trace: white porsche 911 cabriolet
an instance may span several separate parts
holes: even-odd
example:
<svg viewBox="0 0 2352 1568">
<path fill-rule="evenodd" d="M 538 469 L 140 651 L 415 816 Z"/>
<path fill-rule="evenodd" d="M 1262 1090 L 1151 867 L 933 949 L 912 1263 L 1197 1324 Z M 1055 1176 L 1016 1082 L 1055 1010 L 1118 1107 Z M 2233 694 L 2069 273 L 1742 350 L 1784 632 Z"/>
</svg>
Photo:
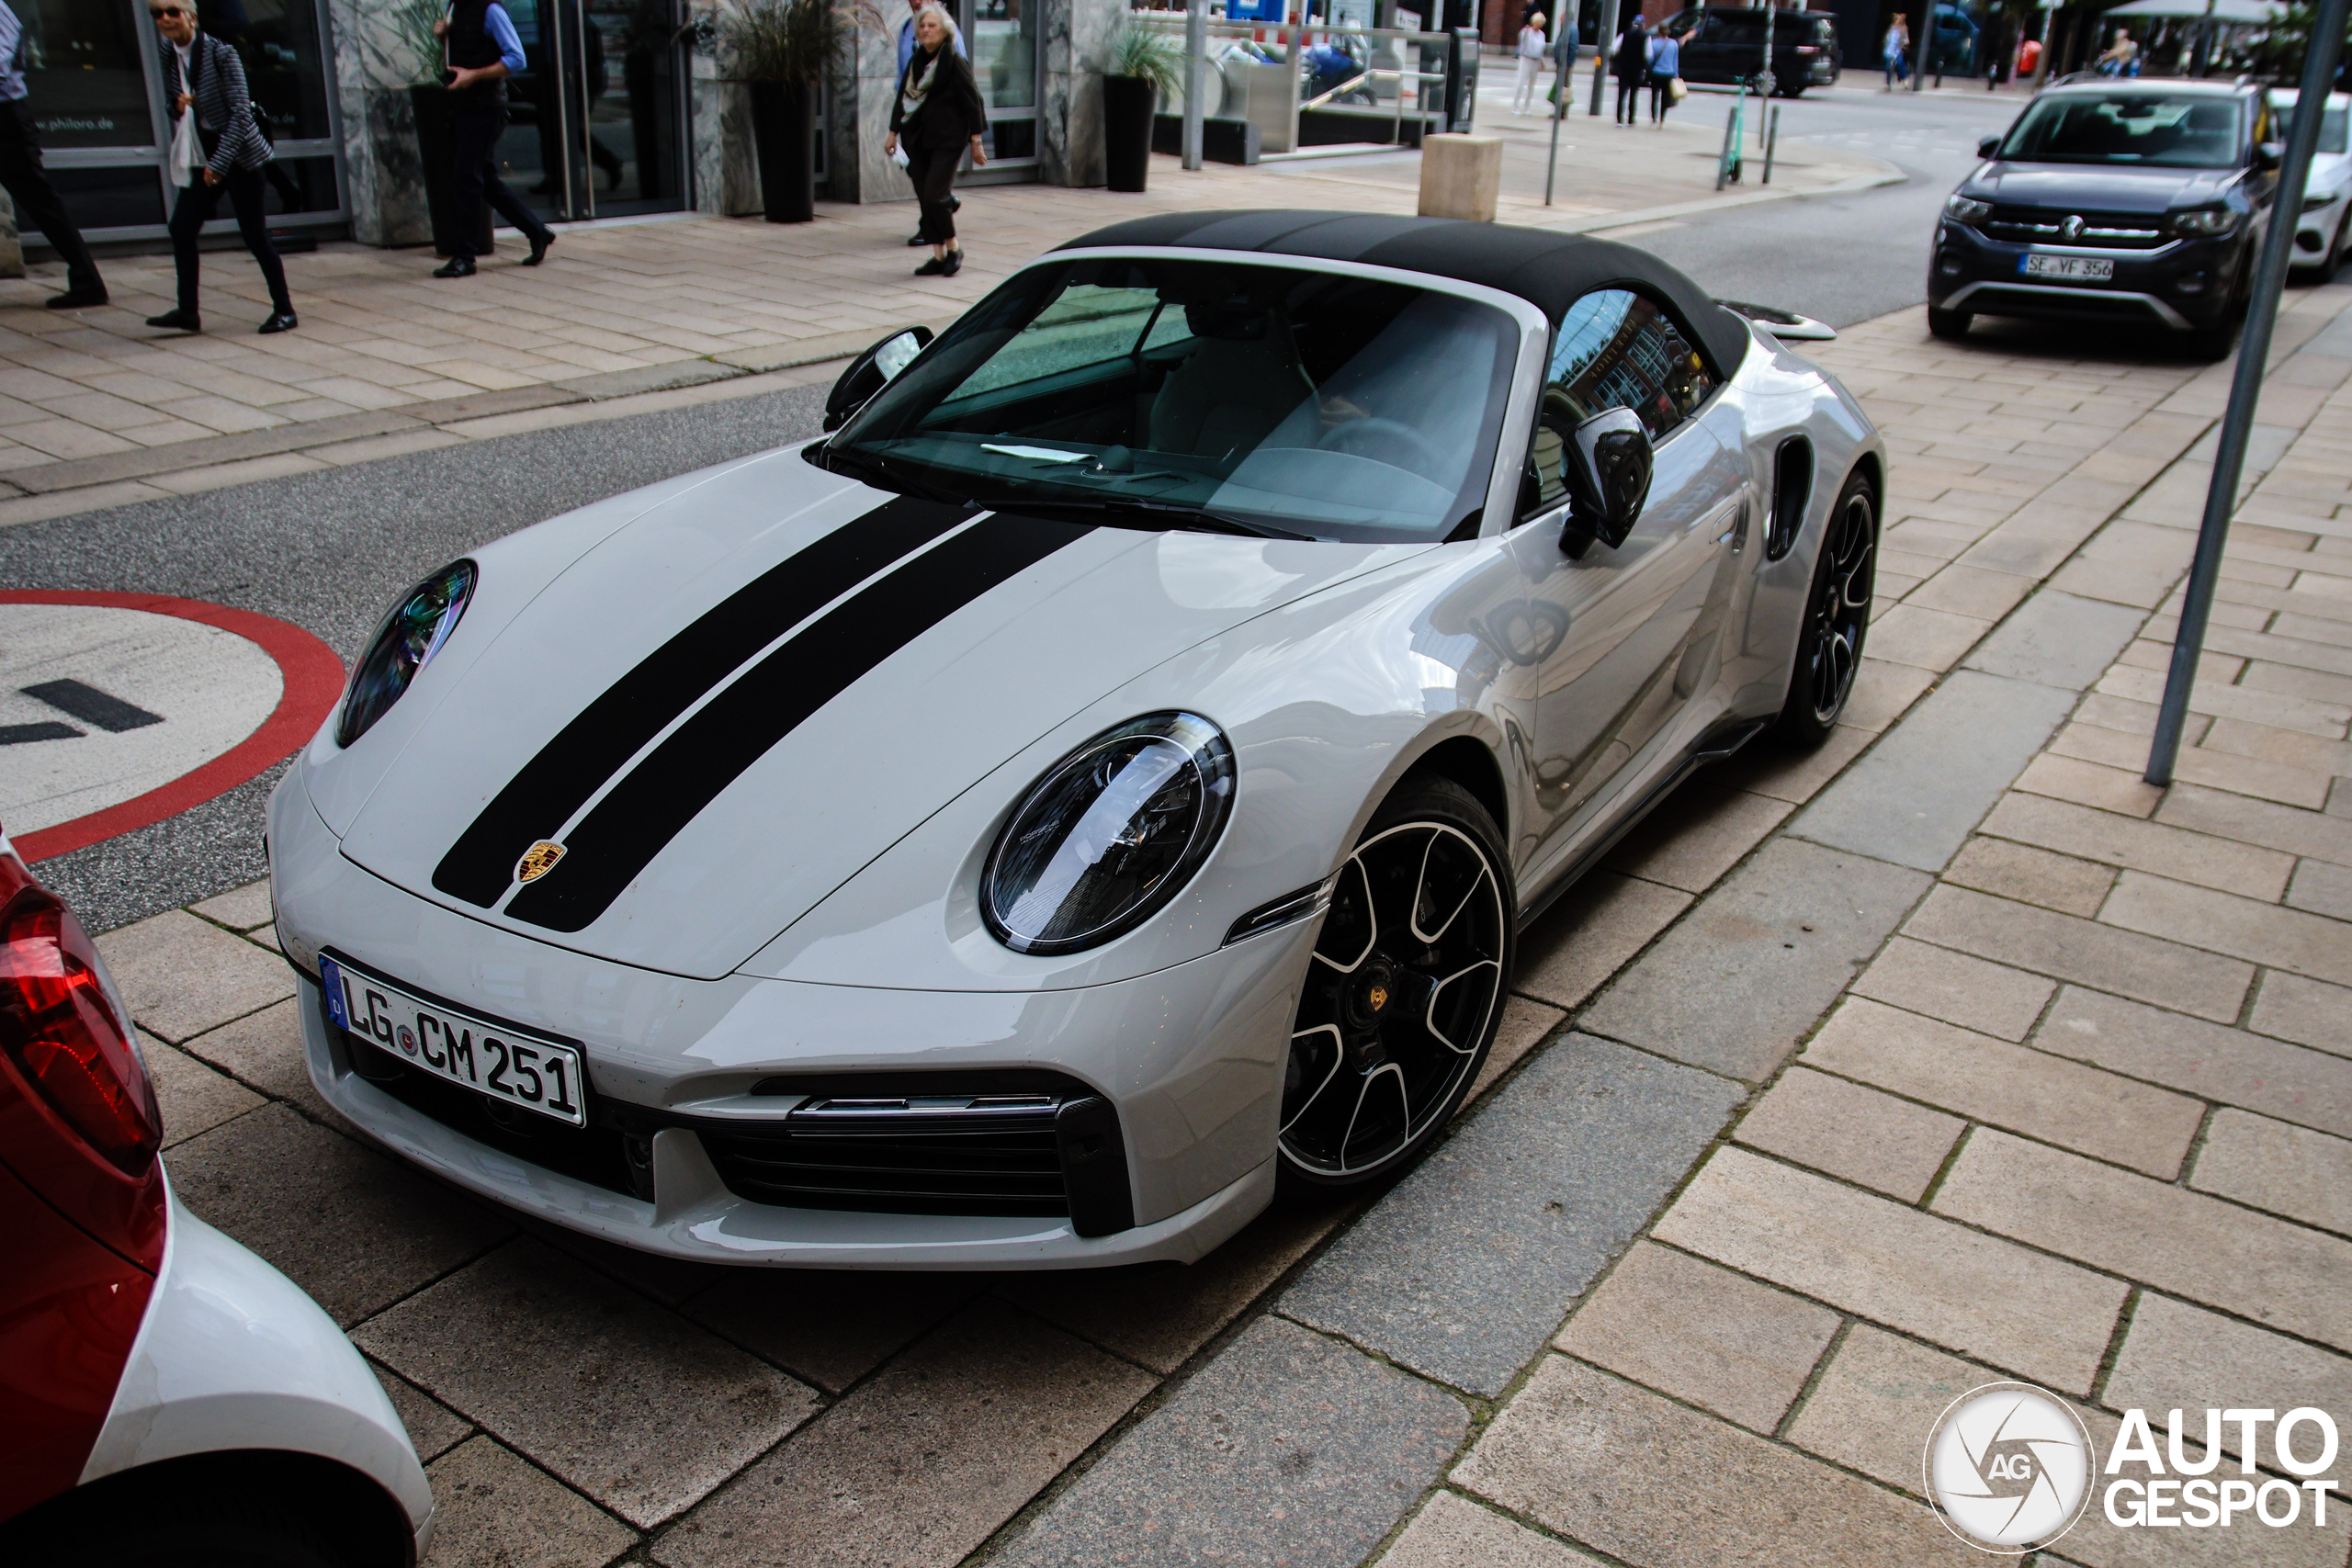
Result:
<svg viewBox="0 0 2352 1568">
<path fill-rule="evenodd" d="M 901 333 L 858 359 L 833 391 L 830 434 L 599 502 L 497 541 L 432 576 L 391 609 L 334 717 L 277 786 L 268 815 L 278 939 L 299 970 L 310 1071 L 327 1101 L 394 1151 L 481 1195 L 616 1242 L 680 1257 L 779 1265 L 1003 1269 L 1195 1258 L 1236 1231 L 1285 1182 L 1357 1184 L 1413 1158 L 1464 1099 L 1498 1025 L 1517 931 L 1690 772 L 1770 730 L 1800 746 L 1824 738 L 1849 694 L 1868 621 L 1885 452 L 1844 389 L 1758 325 L 1637 249 L 1536 231 L 1431 220 L 1250 211 L 1153 217 L 1089 234 L 1018 272 L 937 339 Z"/>
</svg>

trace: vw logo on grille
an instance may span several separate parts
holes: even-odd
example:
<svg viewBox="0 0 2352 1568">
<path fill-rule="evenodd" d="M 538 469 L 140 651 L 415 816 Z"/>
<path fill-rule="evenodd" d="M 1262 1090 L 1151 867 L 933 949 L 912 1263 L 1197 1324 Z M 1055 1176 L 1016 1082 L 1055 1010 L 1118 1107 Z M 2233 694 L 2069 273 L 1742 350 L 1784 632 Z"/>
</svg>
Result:
<svg viewBox="0 0 2352 1568">
<path fill-rule="evenodd" d="M 2086 228 L 2085 220 L 2078 215 L 2070 215 L 2062 220 L 2058 227 L 2059 236 L 2064 240 L 2071 241 L 2080 238 Z"/>
</svg>

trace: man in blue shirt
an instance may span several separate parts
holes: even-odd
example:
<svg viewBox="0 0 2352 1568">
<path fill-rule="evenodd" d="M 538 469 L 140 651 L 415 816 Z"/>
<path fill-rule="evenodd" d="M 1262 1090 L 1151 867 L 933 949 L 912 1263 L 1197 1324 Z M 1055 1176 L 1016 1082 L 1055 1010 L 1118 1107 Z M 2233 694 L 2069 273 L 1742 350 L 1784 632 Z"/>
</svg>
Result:
<svg viewBox="0 0 2352 1568">
<path fill-rule="evenodd" d="M 432 275 L 441 279 L 471 276 L 477 270 L 474 238 L 482 200 L 526 237 L 531 250 L 522 265 L 537 266 L 555 236 L 501 179 L 493 158 L 494 147 L 507 122 L 506 79 L 526 69 L 526 56 L 510 16 L 498 0 L 452 0 L 447 15 L 434 28 L 447 44 L 455 146 L 452 199 L 458 221 L 450 259 Z"/>
<path fill-rule="evenodd" d="M 81 309 L 107 304 L 108 294 L 88 249 L 43 173 L 41 150 L 28 107 L 22 24 L 5 0 L 0 0 L 0 188 L 5 188 L 14 202 L 19 228 L 37 228 L 67 265 L 67 290 L 45 301 L 51 310 Z"/>
<path fill-rule="evenodd" d="M 899 81 L 902 84 L 915 47 L 915 19 L 922 10 L 934 0 L 909 0 L 909 14 L 903 21 L 899 33 L 897 53 Z M 968 60 L 968 54 L 960 28 L 952 34 L 956 53 Z M 930 243 L 920 229 L 906 243 L 910 248 Z M 960 209 L 960 200 L 950 195 L 947 205 L 951 213 Z"/>
</svg>

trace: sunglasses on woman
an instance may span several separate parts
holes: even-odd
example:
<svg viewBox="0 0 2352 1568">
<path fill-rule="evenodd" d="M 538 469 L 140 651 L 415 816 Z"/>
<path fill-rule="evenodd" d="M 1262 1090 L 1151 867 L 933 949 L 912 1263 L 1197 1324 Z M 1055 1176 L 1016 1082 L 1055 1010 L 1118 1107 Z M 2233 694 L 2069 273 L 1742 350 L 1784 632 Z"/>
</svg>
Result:
<svg viewBox="0 0 2352 1568">
<path fill-rule="evenodd" d="M 159 20 L 184 17 L 193 18 L 195 14 L 192 10 L 175 6 L 149 6 L 150 17 Z"/>
</svg>

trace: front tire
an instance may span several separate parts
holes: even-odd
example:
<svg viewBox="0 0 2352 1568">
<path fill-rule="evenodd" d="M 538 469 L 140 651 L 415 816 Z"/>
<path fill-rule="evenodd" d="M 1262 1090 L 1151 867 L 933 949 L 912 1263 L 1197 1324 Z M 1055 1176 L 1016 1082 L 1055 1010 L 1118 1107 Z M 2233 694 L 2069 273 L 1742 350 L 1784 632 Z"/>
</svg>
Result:
<svg viewBox="0 0 2352 1568">
<path fill-rule="evenodd" d="M 1877 500 L 1872 483 L 1859 472 L 1849 479 L 1831 512 L 1807 599 L 1788 694 L 1775 728 L 1783 740 L 1801 750 L 1814 750 L 1827 740 L 1850 696 L 1862 655 L 1871 605 L 1878 531 Z"/>
<path fill-rule="evenodd" d="M 1964 311 L 1946 310 L 1929 306 L 1927 311 L 1928 327 L 1932 336 L 1944 341 L 1958 341 L 1967 337 L 1973 320 L 1972 314 Z"/>
<path fill-rule="evenodd" d="M 1284 1182 L 1325 1189 L 1352 1187 L 1378 1179 L 1412 1159 L 1441 1133 L 1474 1082 L 1499 1023 L 1515 947 L 1515 903 L 1501 834 L 1488 812 L 1465 790 L 1447 778 L 1408 778 L 1378 811 L 1342 866 L 1306 976 L 1284 1072 L 1278 1144 Z"/>
</svg>

